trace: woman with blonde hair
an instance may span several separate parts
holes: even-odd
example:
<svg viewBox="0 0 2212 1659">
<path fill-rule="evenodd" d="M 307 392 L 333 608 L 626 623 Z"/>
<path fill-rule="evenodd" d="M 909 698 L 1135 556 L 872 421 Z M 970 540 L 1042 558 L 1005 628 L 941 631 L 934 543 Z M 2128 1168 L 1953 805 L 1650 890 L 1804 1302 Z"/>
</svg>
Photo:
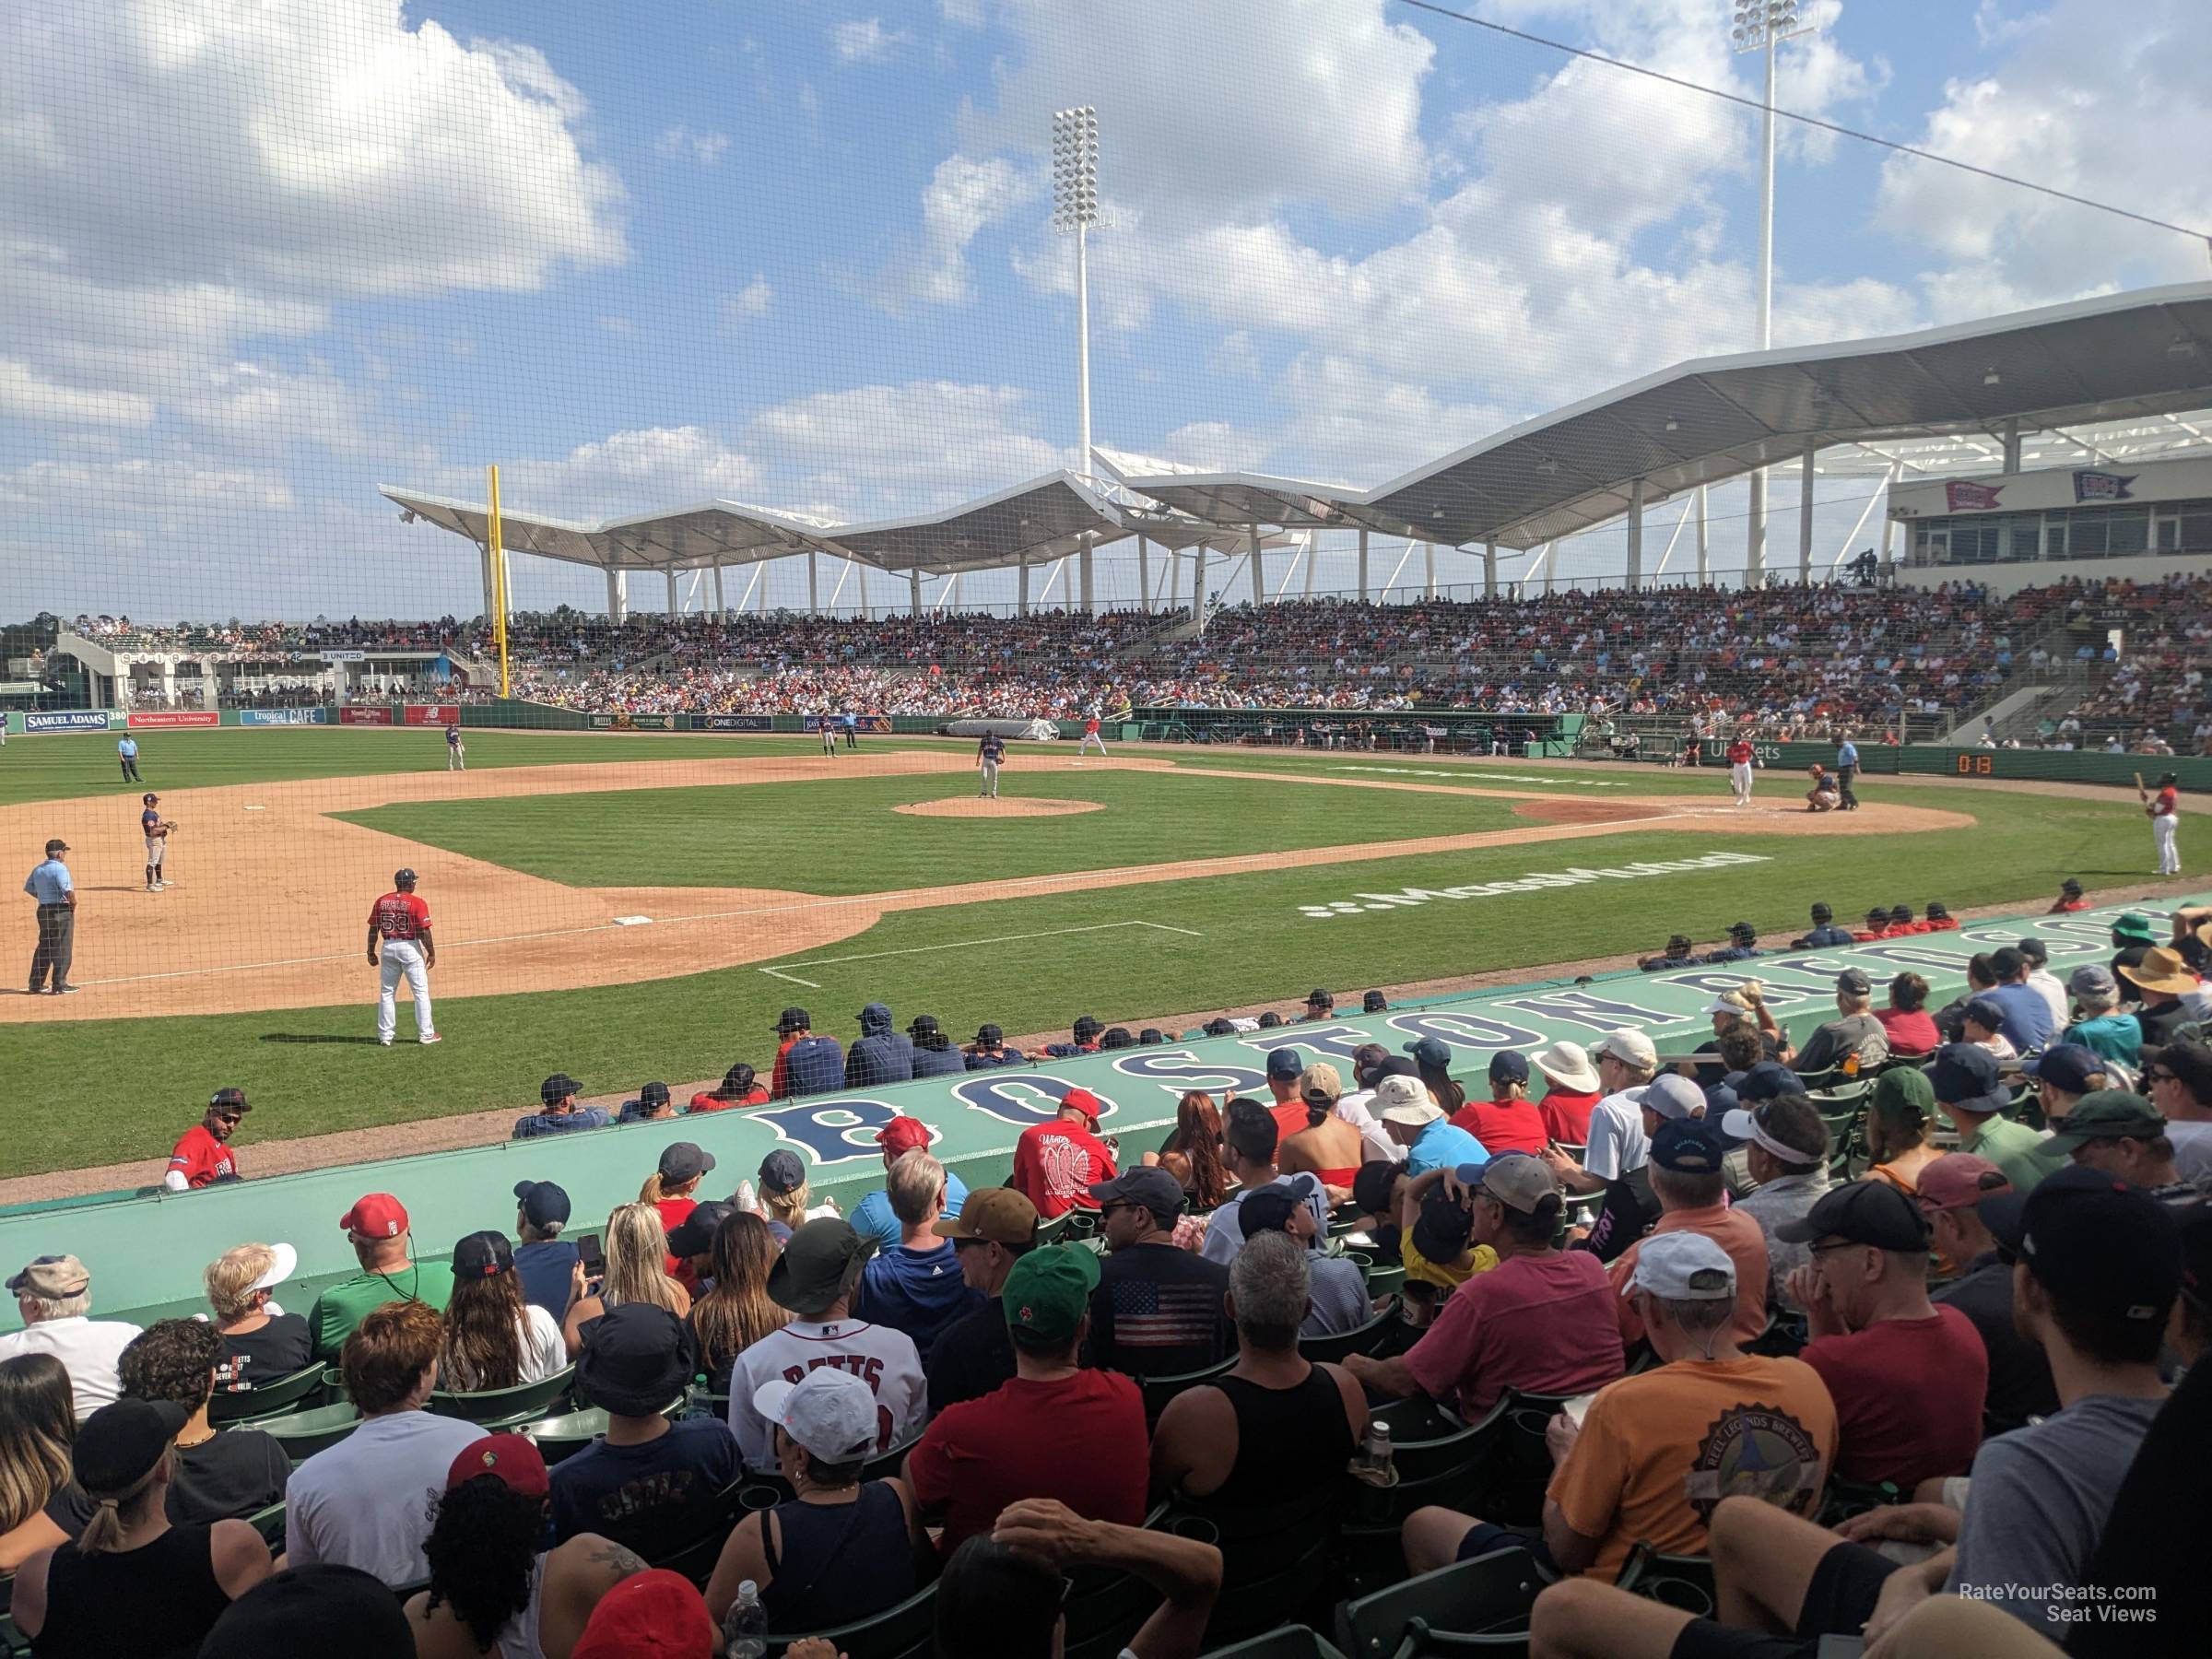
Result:
<svg viewBox="0 0 2212 1659">
<path fill-rule="evenodd" d="M 605 1274 L 597 1291 L 589 1290 L 581 1260 L 571 1280 L 571 1302 L 562 1326 L 568 1356 L 571 1359 L 582 1350 L 581 1326 L 623 1302 L 644 1301 L 665 1308 L 680 1319 L 687 1317 L 691 1306 L 689 1295 L 665 1269 L 666 1239 L 657 1210 L 651 1204 L 638 1203 L 618 1206 L 609 1216 L 605 1233 Z"/>
<path fill-rule="evenodd" d="M 726 1393 L 735 1359 L 747 1347 L 789 1323 L 790 1313 L 768 1298 L 765 1288 L 767 1277 L 781 1251 L 766 1222 L 760 1217 L 740 1210 L 726 1215 L 713 1237 L 712 1287 L 692 1308 L 689 1319 L 701 1369 L 708 1375 L 710 1392 Z"/>
<path fill-rule="evenodd" d="M 695 1194 L 705 1174 L 715 1169 L 715 1159 L 693 1142 L 676 1142 L 662 1149 L 655 1171 L 640 1188 L 639 1202 L 654 1206 L 665 1231 L 674 1232 L 699 1206 Z M 689 1293 L 697 1292 L 697 1281 L 673 1250 L 666 1253 L 664 1267 Z"/>
<path fill-rule="evenodd" d="M 1712 1018 L 1714 1036 L 1693 1052 L 1700 1054 L 1720 1053 L 1720 1038 L 1737 1026 L 1756 1033 L 1764 1058 L 1783 1062 L 1794 1052 L 1765 1001 L 1763 983 L 1756 980 L 1747 980 L 1729 990 L 1717 994 L 1704 1010 Z M 1698 1082 L 1704 1088 L 1724 1082 L 1727 1068 L 1709 1062 L 1679 1065 L 1676 1069 Z"/>
<path fill-rule="evenodd" d="M 223 1340 L 223 1355 L 216 1369 L 216 1393 L 237 1393 L 296 1374 L 313 1361 L 313 1335 L 304 1316 L 285 1312 L 273 1301 L 276 1288 L 291 1277 L 298 1266 L 297 1252 L 290 1244 L 250 1242 L 231 1248 L 204 1269 L 204 1282 L 216 1332 Z"/>
<path fill-rule="evenodd" d="M 508 1238 L 499 1231 L 482 1231 L 462 1238 L 453 1249 L 453 1292 L 441 1316 L 441 1385 L 453 1392 L 488 1392 L 541 1381 L 564 1370 L 570 1359 L 561 1329 L 544 1308 L 525 1301 Z"/>
<path fill-rule="evenodd" d="M 194 1650 L 230 1603 L 270 1575 L 270 1551 L 251 1524 L 238 1519 L 171 1525 L 165 1508 L 176 1457 L 172 1442 L 188 1416 L 176 1403 L 125 1398 L 94 1411 L 79 1430 L 70 1453 L 76 1480 L 96 1507 L 78 1538 L 27 1559 L 16 1576 L 10 1615 L 42 1659 L 148 1659 Z"/>
<path fill-rule="evenodd" d="M 76 1537 L 89 1516 L 90 1503 L 72 1483 L 71 1449 L 76 1429 L 67 1369 L 53 1355 L 32 1353 L 0 1360 L 0 1573 L 11 1573 L 29 1557 Z"/>
<path fill-rule="evenodd" d="M 813 1206 L 805 1164 L 797 1154 L 784 1147 L 771 1151 L 759 1164 L 758 1188 L 751 1182 L 741 1182 L 733 1200 L 738 1206 L 791 1232 L 809 1219 L 838 1217 L 841 1213 L 833 1201 Z"/>
</svg>

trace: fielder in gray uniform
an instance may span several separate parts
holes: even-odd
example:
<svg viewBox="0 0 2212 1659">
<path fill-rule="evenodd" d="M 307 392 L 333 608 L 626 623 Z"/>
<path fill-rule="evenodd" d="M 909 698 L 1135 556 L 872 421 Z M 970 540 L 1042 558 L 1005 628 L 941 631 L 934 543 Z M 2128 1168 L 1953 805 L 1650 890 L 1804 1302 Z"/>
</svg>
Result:
<svg viewBox="0 0 2212 1659">
<path fill-rule="evenodd" d="M 1006 753 L 1005 740 L 995 733 L 988 733 L 980 740 L 978 754 L 980 775 L 979 797 L 997 798 L 999 770 Z"/>
</svg>

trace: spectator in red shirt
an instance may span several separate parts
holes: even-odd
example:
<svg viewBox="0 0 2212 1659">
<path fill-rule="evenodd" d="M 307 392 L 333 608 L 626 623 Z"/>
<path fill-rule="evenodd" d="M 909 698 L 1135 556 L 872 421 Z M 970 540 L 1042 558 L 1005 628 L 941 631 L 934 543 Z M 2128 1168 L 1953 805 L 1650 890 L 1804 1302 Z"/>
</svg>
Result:
<svg viewBox="0 0 2212 1659">
<path fill-rule="evenodd" d="M 1603 1095 L 1599 1076 L 1583 1045 L 1563 1040 L 1531 1054 L 1534 1065 L 1544 1077 L 1547 1089 L 1537 1105 L 1547 1135 L 1555 1143 L 1578 1147 L 1587 1144 L 1590 1113 Z"/>
<path fill-rule="evenodd" d="M 1114 1155 L 1095 1135 L 1101 1105 L 1090 1091 L 1075 1088 L 1062 1099 L 1055 1120 L 1027 1127 L 1018 1139 L 1008 1184 L 1030 1198 L 1042 1219 L 1049 1220 L 1077 1208 L 1097 1209 L 1089 1189 L 1118 1175 Z"/>
<path fill-rule="evenodd" d="M 1466 1102 L 1450 1122 L 1474 1135 L 1493 1157 L 1508 1152 L 1539 1153 L 1550 1137 L 1541 1110 L 1527 1098 L 1530 1065 L 1524 1056 L 1510 1050 L 1494 1053 L 1487 1071 L 1493 1100 Z"/>
<path fill-rule="evenodd" d="M 1924 911 L 1924 925 L 1922 931 L 1929 932 L 1958 931 L 1959 924 L 1950 915 L 1946 905 L 1941 901 L 1928 901 Z"/>
<path fill-rule="evenodd" d="M 738 1062 L 729 1068 L 720 1085 L 715 1089 L 696 1093 L 691 1097 L 688 1109 L 693 1112 L 712 1112 L 736 1108 L 769 1104 L 771 1097 L 769 1089 L 758 1085 L 756 1069 L 747 1063 Z M 789 1045 L 786 1041 L 779 1048 L 779 1061 Z"/>
<path fill-rule="evenodd" d="M 1148 1465 L 1147 1433 L 1141 1391 L 1128 1376 L 1082 1366 L 1078 1357 L 1088 1328 L 1088 1302 L 1101 1277 L 1099 1256 L 1077 1244 L 1034 1249 L 1015 1261 L 1000 1297 L 1016 1357 L 1017 1377 L 985 1396 L 952 1405 L 937 1415 L 905 1463 L 906 1480 L 924 1511 L 943 1513 L 940 1551 L 947 1557 L 971 1535 L 988 1533 L 1006 1506 L 1031 1497 L 1056 1499 L 1085 1518 L 1136 1526 L 1145 1513 Z"/>
<path fill-rule="evenodd" d="M 1888 910 L 1877 905 L 1868 911 L 1865 929 L 1853 933 L 1852 936 L 1854 942 L 1874 942 L 1894 936 Z"/>
<path fill-rule="evenodd" d="M 771 1071 L 771 1094 L 774 1100 L 789 1099 L 792 1091 L 787 1058 L 793 1047 L 800 1041 L 811 1036 L 810 1017 L 805 1008 L 791 1006 L 782 1011 L 775 1028 L 778 1038 L 778 1047 Z"/>
<path fill-rule="evenodd" d="M 242 1088 L 225 1088 L 212 1097 L 202 1123 L 185 1133 L 174 1147 L 162 1182 L 168 1191 L 182 1192 L 241 1179 L 234 1154 L 229 1146 L 250 1105 Z"/>
<path fill-rule="evenodd" d="M 1793 1271 L 1787 1282 L 1790 1300 L 1806 1309 L 1810 1341 L 1800 1357 L 1823 1377 L 1837 1407 L 1840 1437 L 1834 1473 L 1849 1480 L 1891 1484 L 1908 1493 L 1922 1480 L 1966 1473 L 1980 1443 L 1988 1377 L 1987 1351 L 1972 1323 L 1957 1307 L 1933 1305 L 1926 1291 L 1931 1225 L 1912 1196 L 1887 1182 L 1863 1180 L 1837 1187 L 1819 1200 L 1802 1220 L 1777 1225 L 1777 1239 L 1811 1245 L 1812 1262 Z"/>
<path fill-rule="evenodd" d="M 2088 910 L 2090 905 L 2078 880 L 2069 877 L 2063 881 L 2059 897 L 2045 913 L 2050 914 L 2074 913 Z"/>
<path fill-rule="evenodd" d="M 1271 1051 L 1265 1060 L 1265 1081 L 1271 1098 L 1270 1113 L 1277 1126 L 1278 1142 L 1304 1131 L 1309 1125 L 1309 1112 L 1299 1084 L 1305 1067 L 1297 1049 L 1281 1048 Z"/>
<path fill-rule="evenodd" d="M 1889 984 L 1888 1007 L 1873 1012 L 1888 1037 L 1890 1054 L 1898 1058 L 1929 1054 L 1943 1042 L 1933 1017 L 1924 1008 L 1931 989 L 1924 978 L 1909 971 L 1898 974 Z"/>
</svg>

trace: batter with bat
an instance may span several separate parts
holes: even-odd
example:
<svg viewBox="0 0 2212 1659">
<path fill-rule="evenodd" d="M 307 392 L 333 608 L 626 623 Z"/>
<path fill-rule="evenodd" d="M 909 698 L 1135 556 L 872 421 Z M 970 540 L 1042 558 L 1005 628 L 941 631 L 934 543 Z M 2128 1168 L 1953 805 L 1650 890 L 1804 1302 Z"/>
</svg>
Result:
<svg viewBox="0 0 2212 1659">
<path fill-rule="evenodd" d="M 142 796 L 141 822 L 146 850 L 146 890 L 150 893 L 160 892 L 168 884 L 164 866 L 168 839 L 178 826 L 163 818 L 158 808 L 159 795 L 149 791 Z"/>
<path fill-rule="evenodd" d="M 2181 875 L 2177 841 L 2178 822 L 2178 775 L 2171 771 L 2159 775 L 2158 794 L 2154 797 L 2146 790 L 2141 772 L 2134 774 L 2140 799 L 2150 820 L 2159 864 L 2157 873 L 2159 877 Z"/>
<path fill-rule="evenodd" d="M 417 874 L 410 868 L 402 868 L 394 875 L 394 890 L 377 900 L 368 920 L 367 959 L 370 965 L 381 967 L 381 993 L 378 1019 L 378 1042 L 391 1047 L 396 1030 L 396 988 L 404 972 L 413 996 L 419 1043 L 429 1044 L 442 1041 L 433 1027 L 428 972 L 434 966 L 435 951 L 427 903 L 416 896 Z"/>
</svg>

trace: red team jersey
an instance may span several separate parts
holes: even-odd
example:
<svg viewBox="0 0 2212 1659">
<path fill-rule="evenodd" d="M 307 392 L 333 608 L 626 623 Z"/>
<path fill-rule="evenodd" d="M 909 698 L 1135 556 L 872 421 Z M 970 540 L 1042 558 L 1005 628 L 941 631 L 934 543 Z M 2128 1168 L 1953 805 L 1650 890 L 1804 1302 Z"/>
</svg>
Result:
<svg viewBox="0 0 2212 1659">
<path fill-rule="evenodd" d="M 2159 791 L 2147 809 L 2152 818 L 2178 815 L 2178 790 L 2171 786 L 2167 786 Z"/>
<path fill-rule="evenodd" d="M 205 1188 L 218 1181 L 238 1177 L 235 1157 L 228 1145 L 217 1139 L 203 1124 L 191 1128 L 175 1146 L 168 1166 L 172 1172 L 182 1173 L 191 1188 Z"/>
<path fill-rule="evenodd" d="M 1026 1128 L 1018 1139 L 1009 1184 L 1030 1199 L 1042 1219 L 1052 1219 L 1077 1208 L 1098 1209 L 1089 1186 L 1117 1178 L 1114 1159 L 1101 1142 L 1078 1124 L 1058 1120 Z"/>
<path fill-rule="evenodd" d="M 430 919 L 427 903 L 416 895 L 394 891 L 379 899 L 372 907 L 369 923 L 386 940 L 415 940 L 429 930 Z"/>
<path fill-rule="evenodd" d="M 1748 742 L 1738 740 L 1729 745 L 1726 750 L 1726 759 L 1731 766 L 1750 764 L 1754 758 L 1754 749 Z"/>
</svg>

